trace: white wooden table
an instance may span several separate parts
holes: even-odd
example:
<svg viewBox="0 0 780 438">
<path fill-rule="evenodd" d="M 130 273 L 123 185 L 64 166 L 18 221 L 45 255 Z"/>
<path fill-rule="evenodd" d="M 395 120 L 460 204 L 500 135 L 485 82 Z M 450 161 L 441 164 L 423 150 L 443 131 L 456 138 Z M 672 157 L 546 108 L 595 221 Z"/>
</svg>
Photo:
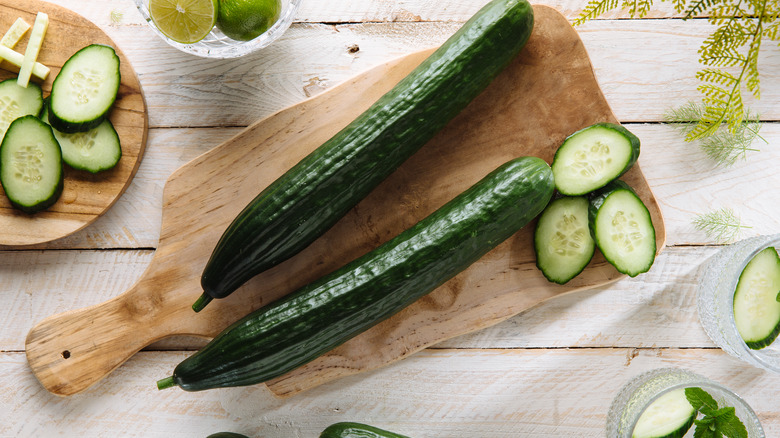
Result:
<svg viewBox="0 0 780 438">
<path fill-rule="evenodd" d="M 0 437 L 38 437 L 61 436 L 196 437 L 229 430 L 253 437 L 316 437 L 325 426 L 340 421 L 365 422 L 416 437 L 602 437 L 608 405 L 620 387 L 634 375 L 661 366 L 684 367 L 721 382 L 743 396 L 759 415 L 768 437 L 780 437 L 780 377 L 740 363 L 715 347 L 699 325 L 695 305 L 698 269 L 719 247 L 691 224 L 694 216 L 722 207 L 733 207 L 750 227 L 742 237 L 780 232 L 780 174 L 776 171 L 780 150 L 780 49 L 767 42 L 761 52 L 762 100 L 748 102 L 763 118 L 761 150 L 729 169 L 718 168 L 695 146 L 684 142 L 674 130 L 660 123 L 664 110 L 699 98 L 694 73 L 699 69 L 697 49 L 711 28 L 705 19 L 682 21 L 667 2 L 657 4 L 648 18 L 628 20 L 626 14 L 612 14 L 578 27 L 602 88 L 617 117 L 642 139 L 640 163 L 665 217 L 668 244 L 649 273 L 606 286 L 558 297 L 493 327 L 443 343 L 380 370 L 345 378 L 288 399 L 277 399 L 261 386 L 189 393 L 176 389 L 158 391 L 154 383 L 205 342 L 197 339 L 168 339 L 143 350 L 104 380 L 81 394 L 62 399 L 43 390 L 27 367 L 24 349 L 25 335 L 34 324 L 49 315 L 100 303 L 128 289 L 144 272 L 158 244 L 164 181 L 176 168 L 227 139 L 252 122 L 313 95 L 386 60 L 443 42 L 486 1 L 482 0 L 311 0 L 304 2 L 290 30 L 271 47 L 237 60 L 206 60 L 183 54 L 165 44 L 145 25 L 131 0 L 54 0 L 95 22 L 121 47 L 140 76 L 149 109 L 150 132 L 145 157 L 130 188 L 103 218 L 72 236 L 31 249 L 0 249 Z M 573 20 L 586 0 L 541 0 Z"/>
</svg>

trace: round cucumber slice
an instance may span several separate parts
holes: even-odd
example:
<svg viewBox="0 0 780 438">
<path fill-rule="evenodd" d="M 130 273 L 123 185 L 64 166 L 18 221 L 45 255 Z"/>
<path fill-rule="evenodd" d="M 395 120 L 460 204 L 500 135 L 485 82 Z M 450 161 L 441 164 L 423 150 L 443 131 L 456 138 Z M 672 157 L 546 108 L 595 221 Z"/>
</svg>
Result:
<svg viewBox="0 0 780 438">
<path fill-rule="evenodd" d="M 35 116 L 29 115 L 17 119 L 11 123 L 0 147 L 0 182 L 8 198 L 13 206 L 25 212 L 32 213 L 42 210 L 54 204 L 62 193 L 64 176 L 60 147 L 52 132 L 51 128 Z"/>
<path fill-rule="evenodd" d="M 740 276 L 734 296 L 734 316 L 737 329 L 747 346 L 752 349 L 761 349 L 770 345 L 780 334 L 780 304 L 777 300 L 777 295 L 780 288 L 780 258 L 775 248 L 769 247 L 756 254 L 746 266 Z"/>
<path fill-rule="evenodd" d="M 638 158 L 640 150 L 640 141 L 635 135 L 620 125 L 608 123 L 599 123 L 580 130 L 569 136 L 557 150 L 551 167 L 553 171 L 556 187 L 560 193 L 571 196 L 583 195 L 600 188 L 617 178 L 631 168 Z"/>
<path fill-rule="evenodd" d="M 694 423 L 697 412 L 688 401 L 683 387 L 665 393 L 647 407 L 638 420 L 632 434 L 632 438 L 682 438 Z"/>
<path fill-rule="evenodd" d="M 591 260 L 595 251 L 595 244 L 590 233 L 588 221 L 588 200 L 584 197 L 563 197 L 554 200 L 545 209 L 538 220 L 534 235 L 534 244 L 537 266 L 548 280 L 560 284 L 565 284 L 581 272 Z"/>
<path fill-rule="evenodd" d="M 606 259 L 620 272 L 633 277 L 649 270 L 654 261 L 656 251 L 655 232 L 649 212 L 641 200 L 627 184 L 617 179 L 593 194 L 590 199 L 589 216 L 589 222 L 596 244 Z"/>
</svg>

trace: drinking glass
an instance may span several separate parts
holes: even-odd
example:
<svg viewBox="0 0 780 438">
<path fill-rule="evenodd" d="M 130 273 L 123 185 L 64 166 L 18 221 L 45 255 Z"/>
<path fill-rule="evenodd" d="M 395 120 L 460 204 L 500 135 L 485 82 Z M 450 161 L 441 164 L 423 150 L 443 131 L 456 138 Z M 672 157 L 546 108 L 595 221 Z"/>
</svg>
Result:
<svg viewBox="0 0 780 438">
<path fill-rule="evenodd" d="M 279 19 L 265 32 L 253 40 L 247 41 L 234 40 L 224 35 L 218 28 L 214 27 L 204 39 L 196 43 L 190 44 L 182 44 L 170 39 L 158 30 L 151 18 L 148 7 L 149 0 L 134 0 L 139 11 L 150 27 L 160 38 L 170 45 L 184 52 L 207 58 L 233 58 L 240 57 L 265 47 L 275 41 L 289 28 L 300 5 L 301 0 L 282 0 L 282 9 Z"/>
<path fill-rule="evenodd" d="M 745 401 L 727 388 L 718 383 L 690 371 L 676 368 L 659 368 L 639 375 L 630 380 L 619 392 L 611 404 L 607 417 L 606 434 L 607 438 L 631 438 L 638 420 L 647 407 L 664 394 L 675 389 L 691 387 L 698 387 L 710 394 L 717 402 L 719 407 L 734 406 L 736 415 L 746 427 L 749 438 L 766 438 L 763 429 L 755 413 Z M 688 430 L 685 437 L 693 437 L 695 425 Z"/>
<path fill-rule="evenodd" d="M 706 332 L 715 344 L 732 356 L 759 368 L 780 373 L 780 340 L 760 350 L 753 350 L 747 346 L 737 330 L 733 311 L 734 295 L 739 278 L 746 265 L 760 251 L 770 246 L 777 248 L 780 243 L 780 234 L 754 237 L 726 246 L 710 259 L 702 271 L 697 298 L 697 307 L 700 321 Z"/>
</svg>

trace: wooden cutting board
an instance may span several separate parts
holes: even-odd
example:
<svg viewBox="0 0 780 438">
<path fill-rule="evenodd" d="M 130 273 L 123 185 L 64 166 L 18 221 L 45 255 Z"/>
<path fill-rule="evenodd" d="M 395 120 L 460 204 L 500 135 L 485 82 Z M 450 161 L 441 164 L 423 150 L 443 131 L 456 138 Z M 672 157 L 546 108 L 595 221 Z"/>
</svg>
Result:
<svg viewBox="0 0 780 438">
<path fill-rule="evenodd" d="M 94 175 L 65 166 L 65 177 L 63 193 L 57 202 L 47 210 L 31 215 L 14 209 L 0 187 L 0 245 L 30 245 L 51 241 L 71 234 L 90 224 L 110 208 L 128 186 L 139 166 L 145 147 L 147 135 L 147 110 L 139 80 L 129 61 L 115 43 L 99 28 L 88 20 L 65 8 L 37 0 L 0 0 L 0 36 L 4 33 L 19 16 L 32 26 L 38 11 L 48 14 L 50 23 L 37 61 L 51 68 L 46 81 L 36 81 L 41 85 L 44 97 L 49 95 L 52 83 L 67 59 L 78 50 L 90 44 L 105 44 L 113 47 L 120 59 L 121 84 L 110 118 L 120 138 L 122 157 L 115 168 Z M 14 50 L 23 54 L 30 34 L 29 30 Z M 0 80 L 17 77 L 15 72 L 0 68 Z M 10 66 L 4 62 L 3 68 Z"/>
<path fill-rule="evenodd" d="M 598 121 L 617 122 L 599 88 L 581 40 L 565 18 L 549 7 L 535 6 L 536 25 L 527 47 L 495 82 L 440 133 L 319 240 L 293 258 L 251 280 L 227 299 L 215 301 L 198 315 L 189 308 L 201 292 L 198 279 L 213 247 L 231 220 L 262 189 L 357 116 L 425 58 L 432 50 L 415 53 L 375 68 L 320 95 L 257 122 L 228 141 L 182 167 L 168 179 L 164 194 L 163 221 L 159 246 L 146 273 L 130 290 L 103 304 L 50 317 L 31 329 L 27 341 L 27 357 L 34 374 L 49 391 L 65 396 L 88 388 L 150 342 L 175 334 L 213 337 L 231 322 L 363 254 L 417 222 L 507 160 L 529 154 L 551 161 L 555 150 L 568 134 Z M 532 244 L 531 224 L 456 277 L 406 309 L 322 357 L 267 384 L 272 392 L 281 396 L 294 394 L 340 377 L 380 367 L 440 341 L 494 324 L 552 297 L 614 281 L 622 277 L 598 254 L 584 272 L 564 287 L 547 282 L 536 268 Z M 659 251 L 665 243 L 664 226 L 658 206 L 637 164 L 624 178 L 647 204 L 654 222 Z M 150 386 L 163 376 L 149 375 Z"/>
</svg>

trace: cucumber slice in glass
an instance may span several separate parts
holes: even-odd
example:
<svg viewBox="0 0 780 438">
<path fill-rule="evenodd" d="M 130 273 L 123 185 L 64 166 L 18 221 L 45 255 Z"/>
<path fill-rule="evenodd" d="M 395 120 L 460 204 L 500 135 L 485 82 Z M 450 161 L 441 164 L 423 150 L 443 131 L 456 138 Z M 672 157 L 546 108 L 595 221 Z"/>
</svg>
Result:
<svg viewBox="0 0 780 438">
<path fill-rule="evenodd" d="M 752 349 L 761 349 L 770 345 L 780 334 L 780 304 L 777 300 L 777 292 L 780 288 L 780 258 L 775 248 L 767 247 L 753 257 L 741 273 L 734 296 L 734 317 L 737 330 L 748 347 Z"/>
<path fill-rule="evenodd" d="M 656 251 L 655 232 L 649 212 L 641 200 L 625 182 L 616 180 L 591 195 L 589 209 L 589 224 L 597 246 L 606 259 L 620 272 L 633 277 L 641 273 L 647 272 L 653 264 Z"/>
<path fill-rule="evenodd" d="M 557 190 L 564 195 L 574 196 L 586 194 L 602 187 L 614 180 L 630 169 L 637 160 L 640 152 L 640 142 L 637 137 L 621 125 L 606 123 L 598 123 L 571 134 L 557 150 L 551 165 Z"/>
<path fill-rule="evenodd" d="M 662 395 L 647 407 L 638 420 L 632 434 L 632 438 L 682 438 L 694 423 L 697 413 L 686 397 L 684 388 L 677 388 Z"/>
<path fill-rule="evenodd" d="M 113 48 L 105 45 L 94 44 L 83 48 L 77 52 L 66 61 L 53 83 L 50 97 L 49 124 L 60 132 L 69 133 L 86 131 L 99 125 L 109 112 L 116 98 L 121 80 L 119 66 L 120 61 Z"/>
<path fill-rule="evenodd" d="M 13 206 L 27 213 L 33 213 L 47 208 L 56 202 L 63 190 L 63 168 L 60 147 L 50 127 L 34 116 L 28 115 L 17 119 L 11 123 L 0 147 L 0 183 Z"/>
<path fill-rule="evenodd" d="M 595 244 L 589 230 L 588 219 L 588 213 L 589 201 L 584 197 L 562 197 L 552 201 L 541 214 L 537 223 L 534 234 L 534 244 L 537 266 L 549 281 L 560 284 L 564 284 L 580 273 L 592 259 L 595 251 Z"/>
</svg>

